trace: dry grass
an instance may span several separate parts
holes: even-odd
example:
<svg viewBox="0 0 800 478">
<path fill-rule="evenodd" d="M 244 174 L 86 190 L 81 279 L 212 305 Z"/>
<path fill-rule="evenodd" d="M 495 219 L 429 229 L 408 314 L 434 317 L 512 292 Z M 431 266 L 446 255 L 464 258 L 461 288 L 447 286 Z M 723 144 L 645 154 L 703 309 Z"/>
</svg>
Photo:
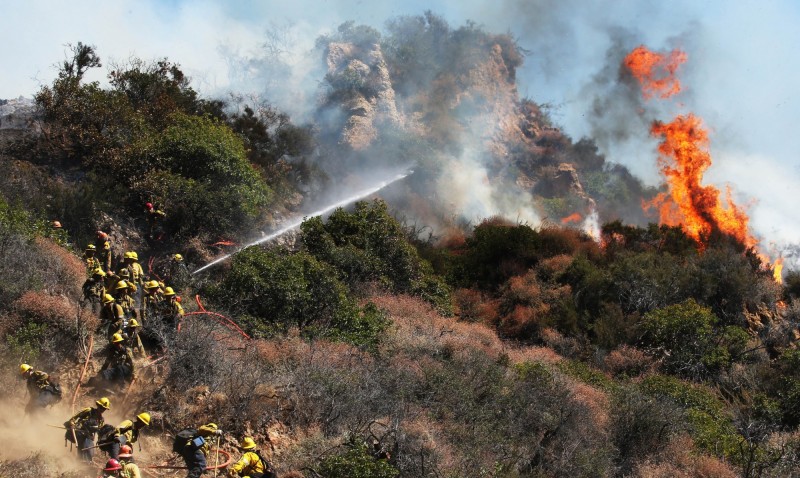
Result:
<svg viewBox="0 0 800 478">
<path fill-rule="evenodd" d="M 677 438 L 670 443 L 664 451 L 657 456 L 639 465 L 634 469 L 633 476 L 639 478 L 734 478 L 740 475 L 728 464 L 708 455 L 697 455 L 693 453 L 694 445 L 691 439 L 685 435 Z"/>
</svg>

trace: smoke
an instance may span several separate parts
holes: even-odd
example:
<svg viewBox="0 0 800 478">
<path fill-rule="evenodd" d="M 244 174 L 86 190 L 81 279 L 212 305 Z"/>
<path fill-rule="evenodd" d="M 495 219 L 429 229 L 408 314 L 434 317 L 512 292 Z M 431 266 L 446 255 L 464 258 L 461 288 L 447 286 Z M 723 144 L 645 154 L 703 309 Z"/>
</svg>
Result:
<svg viewBox="0 0 800 478">
<path fill-rule="evenodd" d="M 800 12 L 792 0 L 781 0 L 757 5 L 720 0 L 664 2 L 624 0 L 589 2 L 579 0 L 413 1 L 397 4 L 351 0 L 274 2 L 203 0 L 84 2 L 69 4 L 53 1 L 19 2 L 4 10 L 4 27 L 0 32 L 4 45 L 26 44 L 26 48 L 3 48 L 0 55 L 6 68 L 0 87 L 0 98 L 29 96 L 56 75 L 52 65 L 63 57 L 63 44 L 81 41 L 96 45 L 105 64 L 135 55 L 145 59 L 167 57 L 180 64 L 203 95 L 223 95 L 230 90 L 264 97 L 299 121 L 313 118 L 321 80 L 321 59 L 313 44 L 321 34 L 329 34 L 347 19 L 379 29 L 386 20 L 401 15 L 418 15 L 429 8 L 456 27 L 472 19 L 491 32 L 510 32 L 529 53 L 516 75 L 520 95 L 551 105 L 555 122 L 572 138 L 594 136 L 607 160 L 624 165 L 651 186 L 660 182 L 655 163 L 655 141 L 646 132 L 652 106 L 643 107 L 619 74 L 620 52 L 644 43 L 657 51 L 681 47 L 690 57 L 682 76 L 686 92 L 679 97 L 684 106 L 704 118 L 711 131 L 711 152 L 716 160 L 706 178 L 719 186 L 729 183 L 753 207 L 748 213 L 758 234 L 771 242 L 796 242 L 800 234 L 800 213 L 793 205 L 798 198 L 794 185 L 800 181 L 800 136 L 793 132 L 794 119 L 800 114 L 800 99 L 793 92 L 800 77 L 800 61 L 793 49 L 800 39 L 796 26 Z M 104 72 L 97 71 L 89 79 L 104 81 Z M 492 171 L 481 161 L 464 162 Z M 497 211 L 509 209 L 494 199 Z"/>
</svg>

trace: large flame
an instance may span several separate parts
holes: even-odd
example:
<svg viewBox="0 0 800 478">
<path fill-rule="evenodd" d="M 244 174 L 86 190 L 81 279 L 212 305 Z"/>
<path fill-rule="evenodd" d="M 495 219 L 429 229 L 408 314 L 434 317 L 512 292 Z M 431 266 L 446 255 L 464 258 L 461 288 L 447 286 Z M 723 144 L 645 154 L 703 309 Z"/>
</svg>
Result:
<svg viewBox="0 0 800 478">
<path fill-rule="evenodd" d="M 783 263 L 784 261 L 782 257 L 780 257 L 774 261 L 773 268 L 773 277 L 777 283 L 782 284 L 783 282 L 782 277 Z"/>
<path fill-rule="evenodd" d="M 669 225 L 681 225 L 687 233 L 699 243 L 703 244 L 713 232 L 719 232 L 733 237 L 738 241 L 748 247 L 756 246 L 757 241 L 749 232 L 748 225 L 749 219 L 745 211 L 733 202 L 730 191 L 727 189 L 724 201 L 721 197 L 721 191 L 715 187 L 702 185 L 703 175 L 712 163 L 711 157 L 708 151 L 708 135 L 699 118 L 691 114 L 684 116 L 679 116 L 669 123 L 655 122 L 651 129 L 651 134 L 664 138 L 658 148 L 660 154 L 659 161 L 660 170 L 667 182 L 669 189 L 669 198 L 662 194 L 645 206 L 649 208 L 656 208 L 659 213 L 660 222 Z"/>
<path fill-rule="evenodd" d="M 662 99 L 667 98 L 681 91 L 680 83 L 675 76 L 678 67 L 688 59 L 685 52 L 676 49 L 667 55 L 652 52 L 642 45 L 636 48 L 625 57 L 624 64 L 641 85 L 643 97 L 650 98 L 656 94 Z"/>
<path fill-rule="evenodd" d="M 749 248 L 757 246 L 758 240 L 749 232 L 749 218 L 743 209 L 734 203 L 730 189 L 726 189 L 725 197 L 721 199 L 721 191 L 716 187 L 702 184 L 703 176 L 713 162 L 707 148 L 709 144 L 708 133 L 699 117 L 691 114 L 677 116 L 672 122 L 666 123 L 655 121 L 650 129 L 652 135 L 663 139 L 658 148 L 660 154 L 658 162 L 660 170 L 668 185 L 668 194 L 660 194 L 651 201 L 642 204 L 645 209 L 657 209 L 661 223 L 675 226 L 680 225 L 703 249 L 709 238 L 716 233 L 727 235 Z M 640 83 L 644 97 L 650 98 L 657 93 L 661 99 L 668 98 L 682 89 L 675 75 L 677 68 L 688 59 L 684 52 L 675 49 L 668 55 L 653 52 L 640 45 L 625 57 L 624 64 Z M 777 282 L 781 283 L 783 262 L 780 258 L 774 261 L 773 276 Z M 765 263 L 770 260 L 763 252 L 760 256 Z"/>
</svg>

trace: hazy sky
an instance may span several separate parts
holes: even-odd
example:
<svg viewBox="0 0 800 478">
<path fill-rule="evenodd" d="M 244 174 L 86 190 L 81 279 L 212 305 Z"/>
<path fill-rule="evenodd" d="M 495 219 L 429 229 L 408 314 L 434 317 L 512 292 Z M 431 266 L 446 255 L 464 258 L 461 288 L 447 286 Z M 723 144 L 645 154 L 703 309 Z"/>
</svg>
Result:
<svg viewBox="0 0 800 478">
<path fill-rule="evenodd" d="M 731 186 L 739 203 L 748 204 L 754 230 L 768 241 L 800 243 L 800 135 L 795 124 L 800 115 L 800 98 L 794 93 L 800 82 L 800 2 L 793 0 L 680 0 L 667 2 L 636 0 L 488 0 L 484 1 L 442 0 L 387 2 L 360 0 L 312 1 L 141 0 L 87 1 L 0 0 L 3 24 L 0 34 L 0 99 L 31 95 L 43 84 L 51 82 L 56 72 L 53 65 L 64 58 L 65 44 L 80 41 L 95 45 L 105 65 L 135 56 L 148 60 L 165 57 L 180 64 L 193 79 L 194 87 L 207 95 L 221 94 L 230 89 L 258 91 L 263 71 L 243 59 L 263 59 L 267 32 L 280 32 L 278 45 L 285 51 L 273 56 L 291 67 L 292 74 L 281 82 L 296 86 L 275 102 L 299 115 L 313 106 L 313 89 L 321 79 L 311 74 L 319 62 L 308 55 L 318 35 L 331 31 L 343 21 L 352 20 L 381 29 L 388 18 L 431 10 L 456 27 L 470 19 L 496 33 L 511 32 L 530 53 L 518 77 L 520 94 L 553 105 L 554 120 L 576 139 L 594 132 L 590 111 L 599 91 L 591 87 L 609 62 L 615 37 L 627 48 L 643 43 L 655 50 L 684 49 L 690 59 L 679 74 L 686 92 L 656 111 L 654 119 L 670 120 L 672 114 L 694 112 L 703 118 L 711 131 L 713 164 L 705 183 Z M 624 164 L 651 184 L 658 182 L 653 140 L 631 128 L 634 138 L 604 147 L 609 159 Z M 103 80 L 105 70 L 93 78 Z"/>
</svg>

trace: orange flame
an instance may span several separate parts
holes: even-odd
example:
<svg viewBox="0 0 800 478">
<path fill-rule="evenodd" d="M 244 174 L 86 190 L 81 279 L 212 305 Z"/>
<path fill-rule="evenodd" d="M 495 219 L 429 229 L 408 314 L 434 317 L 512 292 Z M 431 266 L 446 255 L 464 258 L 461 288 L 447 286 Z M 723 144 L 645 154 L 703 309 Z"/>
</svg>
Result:
<svg viewBox="0 0 800 478">
<path fill-rule="evenodd" d="M 566 217 L 561 219 L 561 223 L 564 224 L 574 222 L 576 223 L 582 220 L 582 215 L 576 212 Z"/>
<path fill-rule="evenodd" d="M 773 267 L 773 276 L 775 280 L 779 285 L 783 283 L 782 277 L 783 263 L 784 262 L 783 258 L 779 258 L 774 261 Z"/>
<path fill-rule="evenodd" d="M 667 98 L 681 91 L 680 83 L 675 76 L 676 69 L 688 59 L 686 53 L 676 49 L 666 56 L 649 50 L 643 45 L 636 48 L 625 57 L 624 64 L 641 85 L 643 97 L 647 99 L 657 94 L 663 99 Z"/>
<path fill-rule="evenodd" d="M 667 181 L 669 189 L 669 198 L 662 193 L 644 207 L 658 209 L 661 223 L 671 225 L 681 225 L 689 236 L 701 244 L 705 242 L 713 232 L 719 232 L 732 237 L 747 247 L 756 246 L 757 240 L 750 235 L 748 228 L 749 219 L 745 211 L 734 203 L 728 188 L 724 200 L 720 198 L 720 190 L 713 186 L 702 186 L 702 180 L 705 172 L 711 164 L 711 157 L 707 150 L 708 142 L 708 135 L 699 118 L 691 114 L 685 116 L 679 116 L 669 123 L 655 122 L 651 129 L 651 135 L 664 137 L 659 146 L 660 157 L 658 161 L 661 172 Z"/>
</svg>

